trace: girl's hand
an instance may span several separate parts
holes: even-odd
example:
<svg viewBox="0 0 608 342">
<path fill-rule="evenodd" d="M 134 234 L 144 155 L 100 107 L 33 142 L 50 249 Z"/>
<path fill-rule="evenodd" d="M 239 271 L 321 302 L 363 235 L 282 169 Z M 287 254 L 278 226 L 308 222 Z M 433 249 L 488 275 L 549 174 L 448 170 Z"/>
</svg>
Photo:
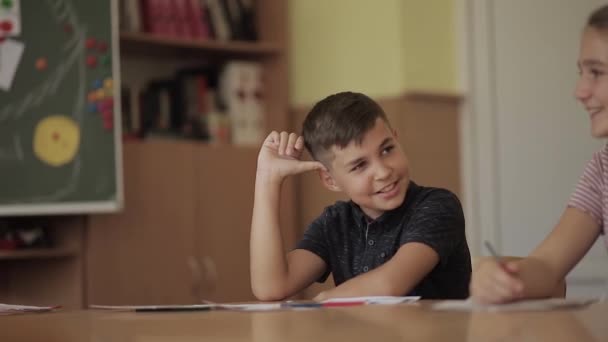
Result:
<svg viewBox="0 0 608 342">
<path fill-rule="evenodd" d="M 493 304 L 511 302 L 523 298 L 524 286 L 523 281 L 518 277 L 519 269 L 518 264 L 513 261 L 503 263 L 499 263 L 493 258 L 487 258 L 482 260 L 476 270 L 473 272 L 470 287 L 470 294 L 474 301 L 485 304 Z"/>
</svg>

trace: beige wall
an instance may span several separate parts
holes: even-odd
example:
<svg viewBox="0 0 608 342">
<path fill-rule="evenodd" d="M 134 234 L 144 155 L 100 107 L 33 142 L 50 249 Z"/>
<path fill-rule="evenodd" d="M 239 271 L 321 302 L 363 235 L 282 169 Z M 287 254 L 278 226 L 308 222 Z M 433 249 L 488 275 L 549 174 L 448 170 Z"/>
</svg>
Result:
<svg viewBox="0 0 608 342">
<path fill-rule="evenodd" d="M 459 84 L 457 66 L 457 35 L 455 19 L 455 13 L 457 0 L 402 0 L 402 18 L 403 52 L 404 85 L 406 90 L 414 90 L 447 93 L 459 92 L 458 85 Z"/>
<path fill-rule="evenodd" d="M 331 93 L 344 90 L 360 91 L 374 97 L 388 97 L 398 95 L 410 90 L 421 90 L 439 92 L 453 92 L 457 91 L 456 62 L 453 0 L 290 0 L 290 78 L 291 104 L 296 106 L 310 104 Z"/>
<path fill-rule="evenodd" d="M 309 104 L 331 93 L 348 89 L 364 92 L 372 96 L 393 95 L 398 94 L 403 88 L 403 68 L 401 22 L 401 0 L 290 0 L 290 71 L 291 103 L 295 105 Z"/>
</svg>

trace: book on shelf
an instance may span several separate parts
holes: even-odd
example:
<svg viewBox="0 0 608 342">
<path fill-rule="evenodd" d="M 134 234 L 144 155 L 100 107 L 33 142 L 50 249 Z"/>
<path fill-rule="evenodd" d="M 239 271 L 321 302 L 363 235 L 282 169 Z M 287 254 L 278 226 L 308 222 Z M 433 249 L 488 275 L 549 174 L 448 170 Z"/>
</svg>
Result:
<svg viewBox="0 0 608 342">
<path fill-rule="evenodd" d="M 231 119 L 228 115 L 226 102 L 221 98 L 218 88 L 218 77 L 220 69 L 216 66 L 202 66 L 204 67 L 186 68 L 178 70 L 173 78 L 151 81 L 141 92 L 128 86 L 124 86 L 123 96 L 126 100 L 123 104 L 123 123 L 125 139 L 140 138 L 144 139 L 157 136 L 194 139 L 214 143 L 230 143 L 231 129 Z"/>
<path fill-rule="evenodd" d="M 120 26 L 122 31 L 134 33 L 141 32 L 165 37 L 202 40 L 213 39 L 221 41 L 238 40 L 255 40 L 257 36 L 255 25 L 255 12 L 253 3 L 249 0 L 125 0 L 120 2 Z"/>
</svg>

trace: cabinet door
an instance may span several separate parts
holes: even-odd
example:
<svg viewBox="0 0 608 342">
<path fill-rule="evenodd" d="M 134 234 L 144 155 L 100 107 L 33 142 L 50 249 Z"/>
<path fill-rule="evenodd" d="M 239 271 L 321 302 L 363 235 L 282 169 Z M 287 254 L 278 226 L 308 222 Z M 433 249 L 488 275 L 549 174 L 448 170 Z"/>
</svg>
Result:
<svg viewBox="0 0 608 342">
<path fill-rule="evenodd" d="M 88 268 L 87 291 L 89 304 L 166 304 L 193 303 L 198 299 L 193 294 L 193 277 L 189 261 L 193 259 L 195 207 L 194 143 L 159 141 L 160 142 L 128 143 L 124 145 L 124 163 L 125 207 L 122 213 L 114 215 L 91 215 L 88 233 L 87 264 Z"/>
<path fill-rule="evenodd" d="M 196 248 L 202 276 L 201 297 L 210 300 L 227 302 L 253 300 L 250 284 L 249 243 L 251 219 L 253 206 L 255 176 L 258 148 L 226 146 L 201 146 L 197 151 L 197 219 Z M 282 199 L 281 218 L 284 240 L 288 250 L 293 246 L 294 216 L 294 182 L 285 182 Z"/>
</svg>

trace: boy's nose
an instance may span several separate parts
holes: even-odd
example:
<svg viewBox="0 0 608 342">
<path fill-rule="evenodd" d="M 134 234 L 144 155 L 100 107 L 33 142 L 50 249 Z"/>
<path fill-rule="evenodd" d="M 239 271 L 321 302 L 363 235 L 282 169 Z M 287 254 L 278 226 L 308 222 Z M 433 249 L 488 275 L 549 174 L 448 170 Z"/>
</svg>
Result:
<svg viewBox="0 0 608 342">
<path fill-rule="evenodd" d="M 387 165 L 383 163 L 379 163 L 376 169 L 375 176 L 376 180 L 381 180 L 385 179 L 390 176 L 391 172 L 391 168 Z"/>
</svg>

